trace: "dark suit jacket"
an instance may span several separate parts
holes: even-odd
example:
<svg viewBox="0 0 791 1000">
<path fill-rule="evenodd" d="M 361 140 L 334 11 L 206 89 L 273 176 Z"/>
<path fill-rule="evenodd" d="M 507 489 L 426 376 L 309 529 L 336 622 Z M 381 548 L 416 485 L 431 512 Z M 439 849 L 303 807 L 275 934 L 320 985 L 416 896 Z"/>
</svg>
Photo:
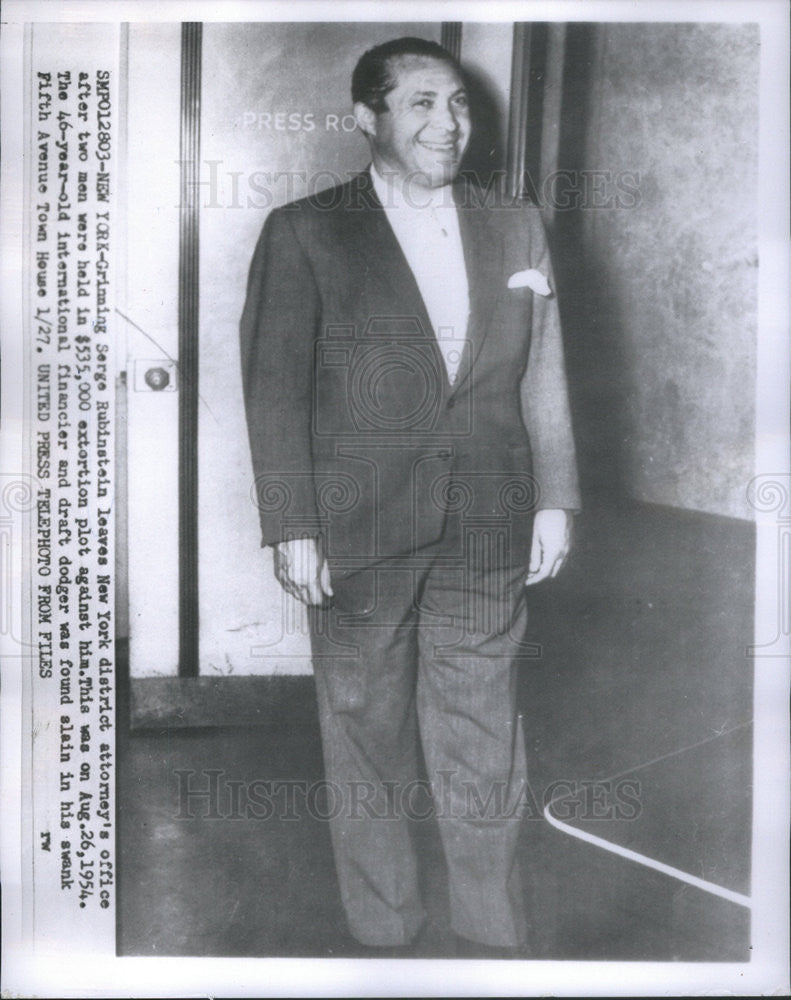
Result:
<svg viewBox="0 0 791 1000">
<path fill-rule="evenodd" d="M 506 525 L 513 544 L 528 550 L 533 516 L 538 508 L 577 508 L 579 498 L 556 301 L 524 287 L 508 289 L 509 275 L 534 267 L 553 281 L 539 210 L 524 204 L 483 205 L 483 193 L 458 181 L 454 188 L 470 289 L 471 315 L 459 379 L 451 389 L 419 288 L 365 172 L 342 186 L 274 210 L 267 219 L 253 258 L 241 328 L 241 359 L 250 442 L 264 545 L 292 537 L 323 534 L 332 567 L 340 572 L 393 556 L 409 555 L 440 538 L 449 513 L 470 523 Z"/>
</svg>

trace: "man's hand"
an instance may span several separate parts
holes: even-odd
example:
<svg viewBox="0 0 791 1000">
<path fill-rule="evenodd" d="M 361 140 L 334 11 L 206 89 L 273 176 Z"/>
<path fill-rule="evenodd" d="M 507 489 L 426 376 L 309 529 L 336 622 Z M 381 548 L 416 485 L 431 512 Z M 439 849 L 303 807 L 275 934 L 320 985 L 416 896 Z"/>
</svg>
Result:
<svg viewBox="0 0 791 1000">
<path fill-rule="evenodd" d="M 525 585 L 532 585 L 550 577 L 555 577 L 562 566 L 569 551 L 571 543 L 571 516 L 565 509 L 541 509 L 535 515 L 529 571 Z"/>
<path fill-rule="evenodd" d="M 315 538 L 303 538 L 280 543 L 274 546 L 274 570 L 276 578 L 285 591 L 305 605 L 318 605 L 324 603 L 325 598 L 333 595 L 328 564 Z"/>
</svg>

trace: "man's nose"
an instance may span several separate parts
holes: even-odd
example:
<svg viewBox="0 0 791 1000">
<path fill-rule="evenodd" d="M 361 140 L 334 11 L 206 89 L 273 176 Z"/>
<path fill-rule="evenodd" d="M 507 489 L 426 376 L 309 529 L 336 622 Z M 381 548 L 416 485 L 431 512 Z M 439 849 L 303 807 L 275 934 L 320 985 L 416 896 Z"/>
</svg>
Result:
<svg viewBox="0 0 791 1000">
<path fill-rule="evenodd" d="M 435 112 L 433 121 L 434 125 L 450 133 L 455 134 L 459 131 L 460 126 L 458 120 L 454 111 L 450 105 L 439 105 L 435 108 Z"/>
</svg>

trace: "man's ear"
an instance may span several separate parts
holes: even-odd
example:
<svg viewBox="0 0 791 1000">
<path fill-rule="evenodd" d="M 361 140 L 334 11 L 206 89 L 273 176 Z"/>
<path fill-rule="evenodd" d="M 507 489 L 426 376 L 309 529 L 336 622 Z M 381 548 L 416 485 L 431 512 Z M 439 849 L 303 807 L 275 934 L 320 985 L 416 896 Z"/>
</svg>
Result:
<svg viewBox="0 0 791 1000">
<path fill-rule="evenodd" d="M 358 126 L 367 136 L 376 136 L 376 121 L 377 115 L 369 106 L 362 102 L 356 102 L 353 109 L 355 118 Z"/>
</svg>

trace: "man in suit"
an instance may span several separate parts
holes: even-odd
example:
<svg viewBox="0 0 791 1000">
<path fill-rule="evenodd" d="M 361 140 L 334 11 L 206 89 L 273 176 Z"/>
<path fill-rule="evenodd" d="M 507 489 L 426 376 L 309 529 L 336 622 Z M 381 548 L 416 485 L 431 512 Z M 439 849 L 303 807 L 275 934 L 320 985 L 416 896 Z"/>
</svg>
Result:
<svg viewBox="0 0 791 1000">
<path fill-rule="evenodd" d="M 422 749 L 448 868 L 452 927 L 461 941 L 516 953 L 529 939 L 515 856 L 520 804 L 527 783 L 524 738 L 516 703 L 516 669 L 527 661 L 525 587 L 556 574 L 568 553 L 571 513 L 579 504 L 558 317 L 545 238 L 535 206 L 491 202 L 485 193 L 457 177 L 472 125 L 460 66 L 440 45 L 420 39 L 398 39 L 364 53 L 353 74 L 352 93 L 357 124 L 369 142 L 372 162 L 362 174 L 331 190 L 271 212 L 253 257 L 242 324 L 243 381 L 264 545 L 272 545 L 275 573 L 286 592 L 308 605 L 336 867 L 350 931 L 369 946 L 405 946 L 415 939 L 426 921 L 410 824 L 427 813 L 415 798 Z"/>
</svg>

